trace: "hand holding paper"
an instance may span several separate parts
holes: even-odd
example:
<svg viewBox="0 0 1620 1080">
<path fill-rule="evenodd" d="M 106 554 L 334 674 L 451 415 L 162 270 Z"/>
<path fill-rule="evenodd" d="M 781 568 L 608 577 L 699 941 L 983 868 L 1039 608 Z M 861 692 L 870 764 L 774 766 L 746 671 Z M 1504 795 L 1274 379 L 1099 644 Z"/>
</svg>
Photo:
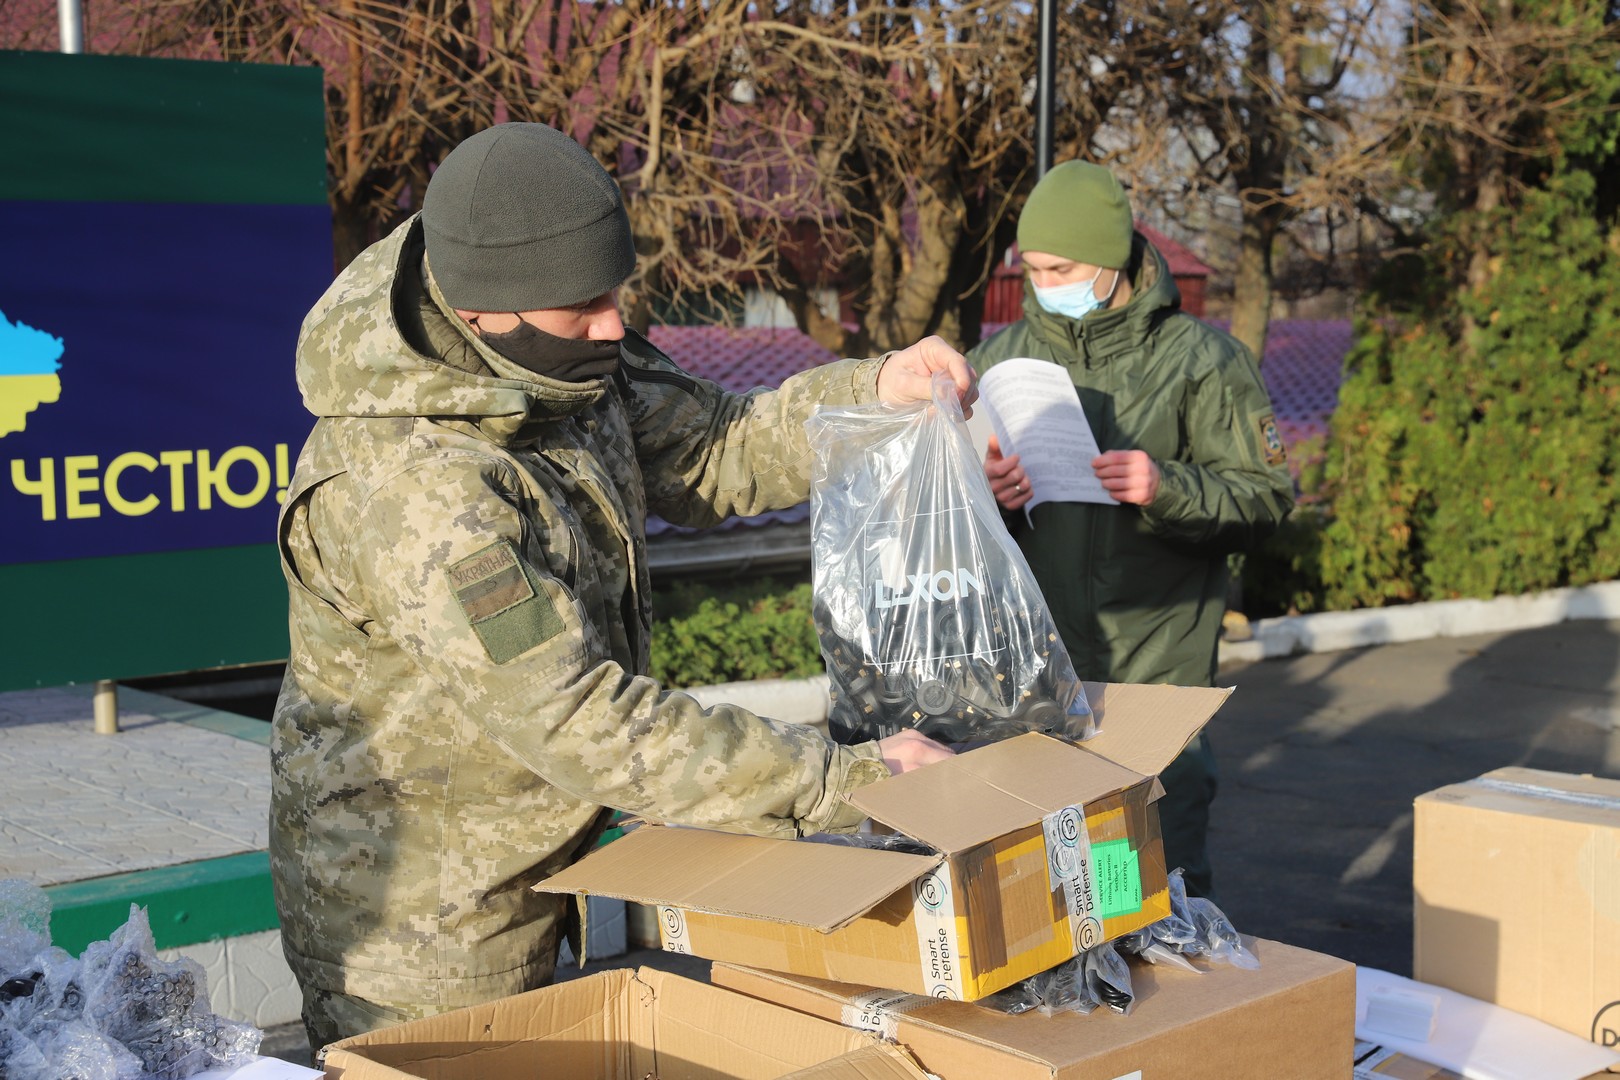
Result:
<svg viewBox="0 0 1620 1080">
<path fill-rule="evenodd" d="M 1112 504 L 1119 502 L 1091 467 L 1100 450 L 1067 371 L 1058 364 L 1031 358 L 1014 358 L 995 365 L 979 380 L 980 401 L 994 429 L 1001 455 L 1016 454 L 1030 491 L 1025 510 L 1043 502 L 1060 501 Z M 1149 482 L 1138 462 L 1120 460 L 1109 467 L 1128 482 L 1125 490 L 1136 496 Z M 1141 456 L 1151 468 L 1151 459 L 1137 451 L 1111 452 L 1109 459 Z M 1158 470 L 1152 466 L 1151 484 L 1156 488 Z"/>
</svg>

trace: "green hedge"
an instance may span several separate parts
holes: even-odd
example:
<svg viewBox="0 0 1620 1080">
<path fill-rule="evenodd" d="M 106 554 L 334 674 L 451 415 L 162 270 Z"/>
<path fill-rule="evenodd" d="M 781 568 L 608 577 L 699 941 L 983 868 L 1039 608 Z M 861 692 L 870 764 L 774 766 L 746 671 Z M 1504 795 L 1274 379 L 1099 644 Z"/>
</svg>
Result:
<svg viewBox="0 0 1620 1080">
<path fill-rule="evenodd" d="M 1620 579 L 1620 231 L 1607 236 L 1594 213 L 1591 177 L 1576 171 L 1550 180 L 1547 190 L 1527 192 L 1516 212 L 1468 222 L 1470 228 L 1491 230 L 1494 257 L 1488 282 L 1473 293 L 1438 289 L 1436 266 L 1462 259 L 1459 224 L 1439 234 L 1430 248 L 1395 271 L 1361 319 L 1323 455 L 1302 480 L 1305 498 L 1286 528 L 1245 565 L 1244 604 L 1251 617 L 1284 611 L 1341 610 L 1419 601 L 1516 594 Z"/>
<path fill-rule="evenodd" d="M 651 660 L 653 676 L 667 687 L 683 687 L 759 679 L 804 677 L 825 672 L 811 613 L 811 589 L 809 583 L 762 578 L 734 584 L 677 581 L 655 591 Z"/>
</svg>

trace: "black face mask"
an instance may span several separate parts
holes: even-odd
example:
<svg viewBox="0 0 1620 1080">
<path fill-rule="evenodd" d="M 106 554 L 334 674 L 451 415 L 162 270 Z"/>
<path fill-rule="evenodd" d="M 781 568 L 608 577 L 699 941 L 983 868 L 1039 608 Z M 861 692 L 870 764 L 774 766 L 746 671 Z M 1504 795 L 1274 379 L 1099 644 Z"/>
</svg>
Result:
<svg viewBox="0 0 1620 1080">
<path fill-rule="evenodd" d="M 480 332 L 481 339 L 503 357 L 536 374 L 560 381 L 578 383 L 603 378 L 615 370 L 619 361 L 621 340 L 570 339 L 554 336 L 521 319 L 512 330 L 501 333 Z"/>
</svg>

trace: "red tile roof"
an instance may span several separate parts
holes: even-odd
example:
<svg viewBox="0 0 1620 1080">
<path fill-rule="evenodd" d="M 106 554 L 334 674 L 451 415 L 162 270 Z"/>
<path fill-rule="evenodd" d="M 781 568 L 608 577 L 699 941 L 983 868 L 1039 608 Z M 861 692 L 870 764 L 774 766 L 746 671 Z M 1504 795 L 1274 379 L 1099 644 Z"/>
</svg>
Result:
<svg viewBox="0 0 1620 1080">
<path fill-rule="evenodd" d="M 729 391 L 742 392 L 761 386 L 777 387 L 791 374 L 837 359 L 834 354 L 797 329 L 729 328 L 714 326 L 657 326 L 649 328 L 648 339 L 689 373 L 716 382 Z"/>
</svg>

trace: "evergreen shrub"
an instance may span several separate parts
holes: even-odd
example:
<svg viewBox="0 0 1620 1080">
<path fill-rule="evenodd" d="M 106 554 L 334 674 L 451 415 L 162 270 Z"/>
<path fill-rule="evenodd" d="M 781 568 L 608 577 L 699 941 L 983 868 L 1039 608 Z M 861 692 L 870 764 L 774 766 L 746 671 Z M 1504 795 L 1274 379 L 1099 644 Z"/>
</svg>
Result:
<svg viewBox="0 0 1620 1080">
<path fill-rule="evenodd" d="M 767 577 L 733 583 L 720 583 L 691 580 L 675 581 L 655 592 L 651 657 L 652 675 L 664 686 L 677 688 L 762 679 L 805 677 L 825 673 L 811 613 L 811 585 Z"/>
<path fill-rule="evenodd" d="M 1620 578 L 1620 253 L 1593 214 L 1591 177 L 1570 171 L 1533 190 L 1517 210 L 1450 224 L 1423 258 L 1408 266 L 1435 279 L 1436 265 L 1461 258 L 1460 227 L 1492 229 L 1490 279 L 1476 290 L 1434 296 L 1420 279 L 1388 282 L 1360 326 L 1332 422 L 1320 496 L 1331 510 L 1323 526 L 1319 559 L 1323 607 L 1337 610 L 1402 602 L 1516 594 Z"/>
</svg>

